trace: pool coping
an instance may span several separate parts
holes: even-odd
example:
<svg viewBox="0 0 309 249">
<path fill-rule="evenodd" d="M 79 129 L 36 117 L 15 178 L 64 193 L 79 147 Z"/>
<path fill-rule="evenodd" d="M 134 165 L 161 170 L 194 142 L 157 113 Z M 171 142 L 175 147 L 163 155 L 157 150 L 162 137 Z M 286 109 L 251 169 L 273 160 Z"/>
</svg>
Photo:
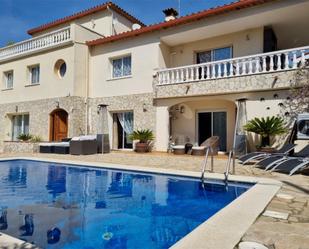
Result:
<svg viewBox="0 0 309 249">
<path fill-rule="evenodd" d="M 272 179 L 249 176 L 233 175 L 229 175 L 229 181 L 232 181 L 255 184 L 244 193 L 197 227 L 183 238 L 174 244 L 171 248 L 176 249 L 194 248 L 216 249 L 233 249 L 238 243 L 244 234 L 264 210 L 268 204 L 283 185 L 280 181 Z M 27 157 L 19 156 L 17 157 L 10 157 L 0 158 L 0 161 L 17 160 L 29 160 L 45 162 L 62 163 L 78 166 L 95 167 L 116 170 L 120 170 L 180 176 L 196 178 L 200 178 L 200 172 L 166 169 L 141 166 L 136 166 L 98 162 L 88 162 L 76 160 L 56 159 L 40 157 Z M 37 247 L 18 239 L 0 232 L 0 245 L 5 242 L 5 245 L 18 246 L 23 246 L 23 248 L 39 248 Z M 206 173 L 206 179 L 213 180 L 224 180 L 224 175 L 217 173 Z"/>
</svg>

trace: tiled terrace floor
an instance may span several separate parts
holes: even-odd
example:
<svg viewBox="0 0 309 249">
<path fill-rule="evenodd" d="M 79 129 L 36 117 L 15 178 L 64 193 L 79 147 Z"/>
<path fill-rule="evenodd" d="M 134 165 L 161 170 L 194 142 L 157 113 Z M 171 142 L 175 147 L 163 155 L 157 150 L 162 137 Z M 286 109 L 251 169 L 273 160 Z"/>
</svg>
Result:
<svg viewBox="0 0 309 249">
<path fill-rule="evenodd" d="M 283 198 L 277 195 L 270 203 L 266 209 L 290 214 L 287 220 L 283 220 L 262 216 L 260 216 L 243 237 L 242 241 L 254 241 L 265 245 L 270 249 L 309 249 L 309 175 L 295 175 L 290 177 L 286 175 L 278 173 L 271 173 L 248 166 L 243 166 L 236 164 L 236 174 L 272 178 L 283 182 L 283 186 L 278 194 L 286 194 L 294 198 L 290 199 Z M 149 167 L 195 171 L 200 171 L 203 157 L 183 156 L 178 156 L 162 153 L 137 154 L 133 152 L 113 152 L 109 154 L 82 156 L 61 155 L 47 154 L 0 154 L 0 158 L 12 156 L 28 156 L 61 159 L 91 162 L 99 162 Z M 218 173 L 223 173 L 225 168 L 227 158 L 223 157 L 219 157 L 215 159 L 214 171 Z"/>
</svg>

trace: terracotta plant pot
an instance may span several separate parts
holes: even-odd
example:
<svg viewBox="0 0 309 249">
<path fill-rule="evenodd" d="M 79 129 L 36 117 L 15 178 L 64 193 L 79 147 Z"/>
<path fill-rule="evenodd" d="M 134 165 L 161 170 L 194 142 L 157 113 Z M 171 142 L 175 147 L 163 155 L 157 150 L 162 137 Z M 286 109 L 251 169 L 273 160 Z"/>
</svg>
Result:
<svg viewBox="0 0 309 249">
<path fill-rule="evenodd" d="M 148 145 L 147 143 L 143 143 L 137 142 L 139 143 L 136 143 L 135 147 L 135 151 L 139 153 L 144 153 L 148 152 Z"/>
</svg>

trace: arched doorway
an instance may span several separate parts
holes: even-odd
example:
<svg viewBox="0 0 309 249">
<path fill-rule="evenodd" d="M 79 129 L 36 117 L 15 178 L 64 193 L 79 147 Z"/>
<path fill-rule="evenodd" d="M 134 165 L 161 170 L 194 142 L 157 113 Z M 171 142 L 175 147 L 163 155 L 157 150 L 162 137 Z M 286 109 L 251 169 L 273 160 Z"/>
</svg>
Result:
<svg viewBox="0 0 309 249">
<path fill-rule="evenodd" d="M 55 109 L 50 115 L 50 141 L 61 141 L 62 139 L 67 137 L 68 133 L 68 114 L 65 110 L 61 109 Z"/>
</svg>

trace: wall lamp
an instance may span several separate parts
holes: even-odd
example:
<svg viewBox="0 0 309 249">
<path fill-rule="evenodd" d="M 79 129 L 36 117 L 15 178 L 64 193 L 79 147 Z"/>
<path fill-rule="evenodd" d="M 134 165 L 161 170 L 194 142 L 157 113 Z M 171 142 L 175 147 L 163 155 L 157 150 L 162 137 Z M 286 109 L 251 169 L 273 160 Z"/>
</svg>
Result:
<svg viewBox="0 0 309 249">
<path fill-rule="evenodd" d="M 104 104 L 100 104 L 98 105 L 97 106 L 97 114 L 99 114 L 101 110 L 102 110 L 108 106 L 109 105 Z"/>
<path fill-rule="evenodd" d="M 146 103 L 143 103 L 143 112 L 147 112 L 147 108 Z"/>
</svg>

